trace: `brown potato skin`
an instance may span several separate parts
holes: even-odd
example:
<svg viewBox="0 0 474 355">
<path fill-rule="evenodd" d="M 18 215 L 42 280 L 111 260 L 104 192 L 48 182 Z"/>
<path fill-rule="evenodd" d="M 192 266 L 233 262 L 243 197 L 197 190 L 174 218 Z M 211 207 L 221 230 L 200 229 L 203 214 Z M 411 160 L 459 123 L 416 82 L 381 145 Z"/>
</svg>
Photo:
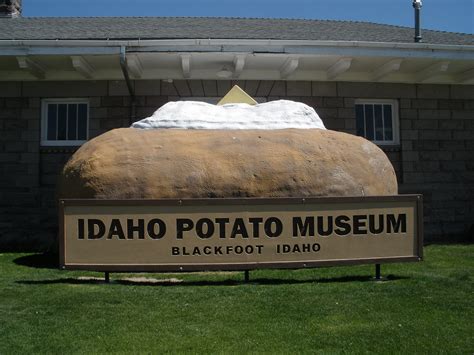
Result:
<svg viewBox="0 0 474 355">
<path fill-rule="evenodd" d="M 112 130 L 85 143 L 71 158 L 65 166 L 60 177 L 59 198 L 128 199 L 193 198 L 259 197 L 371 196 L 396 195 L 398 187 L 395 172 L 384 152 L 372 143 L 360 137 L 330 130 L 310 129 L 258 130 L 146 130 L 130 128 Z"/>
</svg>

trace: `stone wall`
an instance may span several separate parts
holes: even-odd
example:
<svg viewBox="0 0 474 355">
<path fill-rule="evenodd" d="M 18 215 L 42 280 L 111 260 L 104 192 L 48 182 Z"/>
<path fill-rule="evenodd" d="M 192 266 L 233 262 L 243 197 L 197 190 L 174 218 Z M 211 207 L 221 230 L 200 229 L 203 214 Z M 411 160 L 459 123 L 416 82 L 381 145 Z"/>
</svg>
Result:
<svg viewBox="0 0 474 355">
<path fill-rule="evenodd" d="M 138 81 L 134 83 L 136 94 L 136 111 L 134 119 L 126 84 L 121 81 L 35 82 L 10 83 L 0 81 L 0 249 L 41 249 L 56 248 L 54 243 L 57 230 L 57 215 L 55 199 L 55 186 L 58 173 L 75 148 L 60 148 L 40 147 L 40 131 L 41 99 L 58 97 L 75 98 L 89 97 L 90 109 L 89 133 L 91 138 L 113 128 L 128 126 L 134 121 L 149 115 L 166 102 L 184 97 L 210 98 L 223 96 L 234 84 L 238 84 L 252 96 L 266 100 L 285 98 L 304 102 L 314 107 L 329 129 L 355 133 L 355 100 L 360 98 L 381 99 L 395 99 L 399 101 L 400 126 L 400 145 L 383 148 L 393 163 L 397 172 L 401 193 L 420 193 L 424 194 L 425 239 L 429 241 L 449 241 L 473 239 L 474 229 L 474 86 L 315 82 L 178 80 L 171 83 L 156 81 Z"/>
</svg>

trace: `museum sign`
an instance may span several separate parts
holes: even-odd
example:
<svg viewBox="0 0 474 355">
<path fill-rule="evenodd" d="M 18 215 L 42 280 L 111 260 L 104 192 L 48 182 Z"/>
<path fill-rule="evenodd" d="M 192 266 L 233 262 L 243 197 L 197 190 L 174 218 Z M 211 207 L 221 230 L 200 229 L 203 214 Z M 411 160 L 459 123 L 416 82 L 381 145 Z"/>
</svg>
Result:
<svg viewBox="0 0 474 355">
<path fill-rule="evenodd" d="M 66 269 L 81 269 L 103 271 L 185 271 L 208 270 L 246 270 L 260 268 L 298 268 L 333 265 L 412 261 L 422 260 L 422 203 L 420 195 L 401 195 L 399 196 L 326 198 L 275 198 L 152 200 L 61 200 L 60 233 L 61 266 Z"/>
</svg>

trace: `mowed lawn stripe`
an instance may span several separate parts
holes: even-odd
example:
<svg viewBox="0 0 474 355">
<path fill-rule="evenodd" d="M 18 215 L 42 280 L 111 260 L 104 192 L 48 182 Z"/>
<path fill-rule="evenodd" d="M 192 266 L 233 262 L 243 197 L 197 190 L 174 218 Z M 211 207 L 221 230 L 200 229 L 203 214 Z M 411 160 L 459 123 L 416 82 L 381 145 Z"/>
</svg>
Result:
<svg viewBox="0 0 474 355">
<path fill-rule="evenodd" d="M 470 353 L 474 352 L 472 301 L 473 297 L 474 245 L 432 245 L 425 248 L 425 262 L 382 265 L 382 273 L 389 281 L 373 283 L 374 266 L 341 267 L 301 270 L 259 270 L 250 272 L 250 284 L 243 283 L 243 273 L 149 274 L 111 274 L 112 284 L 105 284 L 92 278 L 103 278 L 103 273 L 59 271 L 41 255 L 23 254 L 0 254 L 0 353 L 155 353 L 159 352 L 224 353 L 414 353 Z"/>
</svg>

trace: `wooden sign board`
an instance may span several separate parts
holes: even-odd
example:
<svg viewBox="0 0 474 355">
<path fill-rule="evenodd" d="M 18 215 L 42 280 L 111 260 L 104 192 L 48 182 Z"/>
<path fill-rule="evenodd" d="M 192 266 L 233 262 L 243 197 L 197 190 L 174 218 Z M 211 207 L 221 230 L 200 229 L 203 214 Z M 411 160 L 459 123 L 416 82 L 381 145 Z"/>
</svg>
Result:
<svg viewBox="0 0 474 355">
<path fill-rule="evenodd" d="M 316 198 L 224 199 L 155 200 L 61 200 L 60 223 L 60 244 L 61 266 L 66 269 L 77 269 L 103 271 L 183 271 L 212 270 L 244 270 L 260 268 L 298 268 L 337 265 L 413 261 L 419 261 L 422 257 L 422 201 L 420 195 L 402 195 L 379 197 Z"/>
</svg>

